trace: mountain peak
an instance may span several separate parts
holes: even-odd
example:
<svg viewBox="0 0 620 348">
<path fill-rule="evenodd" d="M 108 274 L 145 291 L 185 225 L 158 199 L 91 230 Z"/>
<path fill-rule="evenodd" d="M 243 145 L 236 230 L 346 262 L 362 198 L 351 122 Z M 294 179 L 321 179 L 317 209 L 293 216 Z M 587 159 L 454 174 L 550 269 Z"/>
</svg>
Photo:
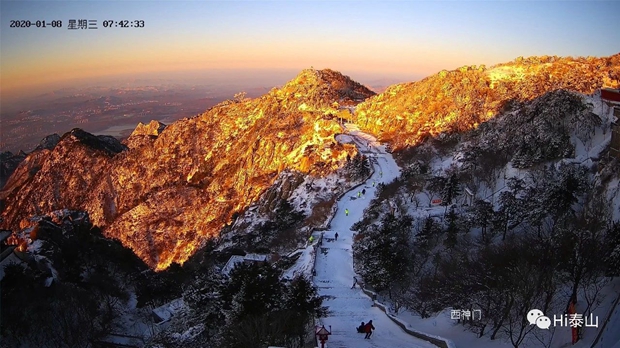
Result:
<svg viewBox="0 0 620 348">
<path fill-rule="evenodd" d="M 331 101 L 335 100 L 339 102 L 350 103 L 360 102 L 376 94 L 364 86 L 339 72 L 329 69 L 318 70 L 314 69 L 304 69 L 293 79 L 287 83 L 279 90 L 281 94 L 318 102 L 330 100 Z"/>
</svg>

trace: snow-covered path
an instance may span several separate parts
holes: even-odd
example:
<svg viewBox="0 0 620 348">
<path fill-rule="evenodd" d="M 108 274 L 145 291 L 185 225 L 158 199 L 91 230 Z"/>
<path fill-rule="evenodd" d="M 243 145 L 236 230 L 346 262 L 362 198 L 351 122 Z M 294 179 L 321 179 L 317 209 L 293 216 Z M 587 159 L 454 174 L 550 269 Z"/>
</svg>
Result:
<svg viewBox="0 0 620 348">
<path fill-rule="evenodd" d="M 345 194 L 338 202 L 338 211 L 331 223 L 331 231 L 325 231 L 323 245 L 319 247 L 316 258 L 316 276 L 314 280 L 320 295 L 329 296 L 324 304 L 329 307 L 329 316 L 321 319 L 321 323 L 328 329 L 330 324 L 333 332 L 325 346 L 330 348 L 353 347 L 378 347 L 395 348 L 436 347 L 428 342 L 414 338 L 405 332 L 385 315 L 379 308 L 373 307 L 371 299 L 357 286 L 351 290 L 354 273 L 353 269 L 352 248 L 353 232 L 349 229 L 355 222 L 361 219 L 364 210 L 374 196 L 376 188 L 372 183 L 388 183 L 398 176 L 399 170 L 391 155 L 385 152 L 384 148 L 376 143 L 375 139 L 354 129 L 349 128 L 349 133 L 362 153 L 376 155 L 374 162 L 375 173 L 365 184 Z M 356 333 L 356 326 L 371 319 L 376 329 L 370 340 L 364 339 L 364 334 Z M 367 190 L 365 195 L 358 199 L 358 191 Z M 339 235 L 337 242 L 332 239 L 337 231 Z M 349 215 L 345 216 L 345 209 L 349 209 Z"/>
</svg>

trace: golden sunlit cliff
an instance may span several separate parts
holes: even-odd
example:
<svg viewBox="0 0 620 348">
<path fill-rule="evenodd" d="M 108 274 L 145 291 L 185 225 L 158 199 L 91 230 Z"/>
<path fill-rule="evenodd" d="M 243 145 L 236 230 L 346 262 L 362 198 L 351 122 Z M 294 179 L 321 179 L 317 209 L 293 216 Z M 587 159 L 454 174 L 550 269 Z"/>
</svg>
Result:
<svg viewBox="0 0 620 348">
<path fill-rule="evenodd" d="M 389 87 L 386 91 L 361 103 L 357 108 L 356 121 L 362 130 L 378 135 L 381 140 L 391 142 L 396 150 L 418 144 L 427 138 L 440 134 L 468 130 L 493 117 L 509 102 L 531 100 L 553 90 L 564 89 L 589 94 L 604 86 L 617 88 L 620 82 L 620 53 L 609 57 L 599 58 L 564 58 L 545 56 L 540 57 L 520 58 L 508 63 L 500 64 L 488 69 L 484 66 L 465 66 L 453 71 L 443 71 L 417 82 L 400 84 Z"/>
<path fill-rule="evenodd" d="M 316 175 L 325 175 L 344 165 L 348 157 L 356 154 L 355 146 L 338 144 L 333 137 L 343 130 L 334 117 L 338 104 L 366 98 L 374 93 L 339 73 L 329 70 L 304 70 L 294 79 L 279 89 L 274 89 L 262 97 L 250 100 L 242 97 L 217 105 L 201 115 L 179 121 L 167 126 L 154 122 L 148 125 L 139 125 L 123 146 L 108 137 L 97 137 L 77 129 L 65 134 L 53 149 L 33 153 L 22 163 L 0 194 L 4 207 L 0 227 L 14 229 L 30 226 L 29 217 L 63 208 L 87 211 L 93 223 L 103 229 L 106 236 L 118 239 L 152 267 L 163 270 L 173 262 L 181 263 L 189 258 L 206 239 L 215 236 L 233 214 L 246 208 L 270 186 L 281 171 L 288 169 Z"/>
</svg>

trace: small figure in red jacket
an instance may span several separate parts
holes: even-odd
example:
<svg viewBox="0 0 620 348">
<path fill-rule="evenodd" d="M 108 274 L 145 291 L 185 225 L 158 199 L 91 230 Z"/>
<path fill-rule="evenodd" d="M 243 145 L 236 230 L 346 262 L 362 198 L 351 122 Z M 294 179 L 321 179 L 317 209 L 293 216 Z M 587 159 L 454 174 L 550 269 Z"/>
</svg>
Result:
<svg viewBox="0 0 620 348">
<path fill-rule="evenodd" d="M 365 329 L 366 335 L 364 338 L 369 340 L 372 334 L 372 330 L 376 329 L 375 328 L 372 324 L 372 320 L 371 320 L 365 325 Z"/>
</svg>

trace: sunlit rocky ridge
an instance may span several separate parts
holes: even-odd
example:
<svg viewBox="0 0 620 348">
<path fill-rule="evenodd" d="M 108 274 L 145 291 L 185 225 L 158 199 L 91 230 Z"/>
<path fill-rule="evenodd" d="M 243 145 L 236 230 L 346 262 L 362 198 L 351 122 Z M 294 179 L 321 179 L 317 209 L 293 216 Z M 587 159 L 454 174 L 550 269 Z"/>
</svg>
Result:
<svg viewBox="0 0 620 348">
<path fill-rule="evenodd" d="M 118 239 L 152 267 L 163 270 L 173 262 L 182 263 L 196 251 L 207 238 L 214 237 L 235 212 L 241 211 L 257 199 L 273 183 L 279 172 L 287 169 L 315 175 L 325 175 L 344 165 L 348 157 L 354 156 L 357 151 L 354 146 L 338 144 L 333 137 L 343 130 L 334 115 L 338 113 L 338 104 L 363 99 L 374 93 L 333 70 L 303 70 L 295 79 L 278 89 L 274 89 L 262 97 L 250 100 L 241 98 L 223 103 L 196 117 L 181 120 L 165 127 L 158 123 L 138 127 L 124 146 L 110 137 L 97 137 L 77 129 L 65 134 L 53 149 L 34 152 L 21 164 L 0 195 L 4 203 L 2 227 L 14 229 L 29 227 L 29 217 L 64 208 L 87 211 L 95 225 L 102 227 L 106 236 Z"/>
<path fill-rule="evenodd" d="M 604 86 L 616 88 L 620 85 L 620 53 L 612 56 L 599 58 L 595 57 L 580 58 L 548 56 L 521 58 L 489 68 L 482 66 L 465 66 L 452 71 L 442 71 L 417 82 L 393 85 L 384 92 L 366 100 L 358 106 L 355 120 L 362 129 L 379 136 L 381 140 L 391 142 L 396 150 L 419 144 L 426 139 L 443 133 L 458 132 L 475 128 L 481 123 L 495 116 L 512 102 L 520 102 L 537 98 L 552 90 L 563 89 L 589 94 Z"/>
</svg>

